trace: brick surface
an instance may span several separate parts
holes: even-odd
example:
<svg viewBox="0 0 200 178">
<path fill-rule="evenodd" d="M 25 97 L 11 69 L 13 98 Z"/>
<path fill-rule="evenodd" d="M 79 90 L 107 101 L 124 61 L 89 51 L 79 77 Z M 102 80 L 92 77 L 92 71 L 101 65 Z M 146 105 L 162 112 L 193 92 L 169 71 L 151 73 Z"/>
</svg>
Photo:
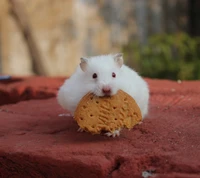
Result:
<svg viewBox="0 0 200 178">
<path fill-rule="evenodd" d="M 32 77 L 8 83 L 1 84 L 0 97 L 4 96 L 1 91 L 7 91 L 9 97 L 1 101 L 0 112 L 0 177 L 13 177 L 17 178 L 34 177 L 41 178 L 45 177 L 74 178 L 84 177 L 91 178 L 123 178 L 142 177 L 145 173 L 150 172 L 157 177 L 168 178 L 195 178 L 200 177 L 200 99 L 200 82 L 196 81 L 186 82 L 179 83 L 165 80 L 155 80 L 147 79 L 151 90 L 150 111 L 148 116 L 143 123 L 134 127 L 131 131 L 123 130 L 120 137 L 116 138 L 110 138 L 100 135 L 92 135 L 88 133 L 77 133 L 78 126 L 71 116 L 59 116 L 59 114 L 66 113 L 57 103 L 55 96 L 59 85 L 63 82 L 63 78 Z M 32 94 L 29 94 L 24 98 L 18 93 L 18 99 L 14 101 L 11 96 L 12 90 L 23 91 L 27 86 L 32 89 Z M 37 91 L 41 95 L 36 95 Z"/>
</svg>

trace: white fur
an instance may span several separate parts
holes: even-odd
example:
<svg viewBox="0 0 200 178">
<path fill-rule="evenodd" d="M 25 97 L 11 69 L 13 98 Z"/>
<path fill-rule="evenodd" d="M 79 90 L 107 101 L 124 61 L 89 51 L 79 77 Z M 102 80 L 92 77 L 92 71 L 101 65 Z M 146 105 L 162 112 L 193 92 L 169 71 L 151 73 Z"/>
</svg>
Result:
<svg viewBox="0 0 200 178">
<path fill-rule="evenodd" d="M 119 89 L 120 89 L 126 92 L 134 98 L 141 110 L 142 116 L 143 118 L 147 115 L 148 111 L 149 91 L 147 83 L 133 70 L 128 67 L 124 65 L 120 68 L 114 60 L 114 55 L 103 55 L 101 56 L 97 56 L 89 58 L 87 63 L 85 73 L 81 69 L 79 65 L 76 70 L 72 76 L 64 82 L 64 83 L 59 89 L 57 98 L 59 103 L 63 108 L 68 110 L 73 115 L 77 105 L 82 97 L 89 92 L 92 92 L 98 96 L 103 96 L 102 87 L 107 86 L 111 88 L 111 95 L 116 94 Z M 97 80 L 92 77 L 95 72 L 97 75 Z M 112 76 L 113 72 L 117 75 L 114 79 Z"/>
<path fill-rule="evenodd" d="M 116 130 L 112 132 L 108 132 L 103 135 L 105 135 L 109 137 L 114 137 L 112 138 L 117 137 L 121 136 L 120 135 L 120 133 L 121 129 L 117 129 L 119 130 Z"/>
</svg>

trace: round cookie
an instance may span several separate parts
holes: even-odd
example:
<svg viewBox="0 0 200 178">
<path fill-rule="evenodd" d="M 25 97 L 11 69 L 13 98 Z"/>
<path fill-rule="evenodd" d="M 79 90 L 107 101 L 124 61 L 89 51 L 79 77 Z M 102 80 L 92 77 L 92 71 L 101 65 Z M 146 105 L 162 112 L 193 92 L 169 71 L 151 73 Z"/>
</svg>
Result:
<svg viewBox="0 0 200 178">
<path fill-rule="evenodd" d="M 142 119 L 141 113 L 140 109 L 134 99 L 129 95 L 121 90 L 119 90 L 117 94 L 112 96 L 107 96 L 99 97 L 91 93 L 86 94 L 81 100 L 78 105 L 75 112 L 74 117 L 80 127 L 81 128 L 86 131 L 90 132 L 93 134 L 99 134 L 102 132 L 112 132 L 116 130 L 124 127 L 130 129 L 135 125 L 139 123 Z"/>
</svg>

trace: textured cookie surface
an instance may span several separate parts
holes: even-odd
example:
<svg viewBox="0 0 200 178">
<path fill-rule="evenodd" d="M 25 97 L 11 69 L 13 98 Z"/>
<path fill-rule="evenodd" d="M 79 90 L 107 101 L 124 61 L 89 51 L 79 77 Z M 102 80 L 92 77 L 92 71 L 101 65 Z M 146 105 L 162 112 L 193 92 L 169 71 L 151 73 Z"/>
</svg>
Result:
<svg viewBox="0 0 200 178">
<path fill-rule="evenodd" d="M 78 105 L 76 109 L 74 117 L 80 127 L 81 128 L 86 131 L 90 132 L 93 134 L 99 134 L 103 131 L 108 132 L 112 132 L 120 128 L 124 128 L 124 127 L 129 129 L 140 122 L 142 119 L 140 109 L 134 99 L 129 95 L 121 90 L 119 90 L 117 94 L 113 96 L 98 97 L 91 93 L 86 94 L 81 100 Z"/>
</svg>

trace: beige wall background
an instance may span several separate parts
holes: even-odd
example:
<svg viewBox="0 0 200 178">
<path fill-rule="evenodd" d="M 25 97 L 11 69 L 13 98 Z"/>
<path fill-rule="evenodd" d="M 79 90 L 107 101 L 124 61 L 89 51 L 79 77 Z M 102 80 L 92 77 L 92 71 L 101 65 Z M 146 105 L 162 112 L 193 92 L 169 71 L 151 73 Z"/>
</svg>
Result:
<svg viewBox="0 0 200 178">
<path fill-rule="evenodd" d="M 151 31 L 159 32 L 163 32 L 163 19 L 162 12 L 163 0 L 151 0 L 147 1 L 143 0 L 93 0 L 0 0 L 0 45 L 1 67 L 1 73 L 13 75 L 31 75 L 35 74 L 53 76 L 65 76 L 70 75 L 78 64 L 80 57 L 111 53 L 120 52 L 122 46 L 128 43 L 130 39 L 142 39 L 148 35 L 147 28 L 152 27 L 147 25 L 149 14 L 144 12 L 140 14 L 142 11 L 137 10 L 146 7 L 151 11 L 153 22 L 158 24 L 157 28 L 151 28 Z M 169 0 L 168 5 L 173 5 L 178 0 L 171 1 Z M 186 3 L 186 0 L 181 1 Z"/>
</svg>

